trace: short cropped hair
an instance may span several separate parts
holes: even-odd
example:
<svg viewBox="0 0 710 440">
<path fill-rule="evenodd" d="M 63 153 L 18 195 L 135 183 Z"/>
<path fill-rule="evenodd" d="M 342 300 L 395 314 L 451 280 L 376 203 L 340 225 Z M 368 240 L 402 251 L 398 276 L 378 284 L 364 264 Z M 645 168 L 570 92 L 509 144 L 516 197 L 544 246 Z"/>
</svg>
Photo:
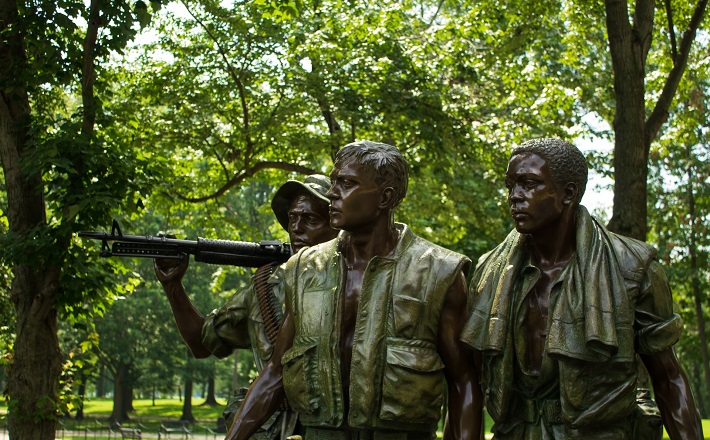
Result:
<svg viewBox="0 0 710 440">
<path fill-rule="evenodd" d="M 525 142 L 513 150 L 510 156 L 511 160 L 514 156 L 524 153 L 529 153 L 537 155 L 544 159 L 549 166 L 552 178 L 555 183 L 560 189 L 565 187 L 568 183 L 572 183 L 576 185 L 579 191 L 576 203 L 580 202 L 585 191 L 588 178 L 588 169 L 586 159 L 582 153 L 577 147 L 570 143 L 560 139 L 550 138 L 539 138 L 530 140 Z"/>
<path fill-rule="evenodd" d="M 408 164 L 399 150 L 392 145 L 369 141 L 358 141 L 343 146 L 336 154 L 335 163 L 344 165 L 350 162 L 356 162 L 361 165 L 366 172 L 373 177 L 380 189 L 391 187 L 395 190 L 396 198 L 394 208 L 406 197 L 408 182 Z"/>
</svg>

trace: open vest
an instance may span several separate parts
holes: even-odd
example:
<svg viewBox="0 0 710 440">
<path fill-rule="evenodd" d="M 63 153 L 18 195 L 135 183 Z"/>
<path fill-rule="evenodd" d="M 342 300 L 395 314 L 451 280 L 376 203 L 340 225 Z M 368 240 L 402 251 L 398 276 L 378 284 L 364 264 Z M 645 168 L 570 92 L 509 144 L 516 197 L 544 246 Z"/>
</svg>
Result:
<svg viewBox="0 0 710 440">
<path fill-rule="evenodd" d="M 369 263 L 365 271 L 355 327 L 350 372 L 349 414 L 344 414 L 340 361 L 339 355 L 342 297 L 346 264 L 339 250 L 340 238 L 302 251 L 285 263 L 285 293 L 295 324 L 295 336 L 292 348 L 282 356 L 284 387 L 291 407 L 299 413 L 304 426 L 338 428 L 346 423 L 351 428 L 417 431 L 435 431 L 440 416 L 444 393 L 444 366 L 437 350 L 437 335 L 442 308 L 447 292 L 460 270 L 468 271 L 470 261 L 464 256 L 435 245 L 414 235 L 405 225 L 398 224 L 400 239 L 393 254 L 387 257 L 375 257 Z"/>
</svg>

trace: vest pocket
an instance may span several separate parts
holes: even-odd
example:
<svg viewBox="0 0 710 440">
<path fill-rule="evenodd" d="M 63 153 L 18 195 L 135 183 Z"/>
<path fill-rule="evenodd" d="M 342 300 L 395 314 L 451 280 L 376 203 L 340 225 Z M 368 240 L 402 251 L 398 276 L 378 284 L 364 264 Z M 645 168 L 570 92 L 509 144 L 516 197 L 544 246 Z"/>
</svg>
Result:
<svg viewBox="0 0 710 440">
<path fill-rule="evenodd" d="M 562 403 L 563 416 L 573 428 L 597 428 L 606 424 L 610 425 L 620 420 L 627 420 L 632 417 L 636 408 L 636 383 L 637 364 L 624 362 L 588 362 L 569 359 L 559 360 L 560 382 L 560 399 Z M 587 438 L 603 438 L 591 436 Z"/>
<path fill-rule="evenodd" d="M 395 335 L 405 338 L 413 338 L 417 326 L 420 322 L 422 313 L 425 307 L 426 303 L 416 298 L 400 295 L 394 295 L 393 300 L 393 312 L 395 328 Z"/>
<path fill-rule="evenodd" d="M 316 342 L 311 339 L 309 340 L 295 341 L 292 347 L 284 353 L 281 360 L 283 368 L 283 379 L 284 389 L 290 406 L 293 410 L 303 414 L 313 414 L 318 405 L 318 398 L 314 391 L 314 384 L 317 379 L 317 362 L 315 358 L 316 352 Z"/>
<path fill-rule="evenodd" d="M 422 341 L 416 341 L 389 338 L 382 387 L 382 401 L 380 415 L 381 419 L 420 423 L 434 422 L 439 419 L 441 406 L 443 402 L 443 362 L 432 344 Z"/>
</svg>

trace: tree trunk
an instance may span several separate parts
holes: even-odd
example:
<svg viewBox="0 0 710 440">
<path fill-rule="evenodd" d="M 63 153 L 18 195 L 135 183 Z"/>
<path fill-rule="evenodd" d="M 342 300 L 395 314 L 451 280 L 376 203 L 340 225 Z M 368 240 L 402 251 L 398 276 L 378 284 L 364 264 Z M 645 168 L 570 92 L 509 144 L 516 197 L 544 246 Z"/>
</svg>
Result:
<svg viewBox="0 0 710 440">
<path fill-rule="evenodd" d="M 96 384 L 96 398 L 102 398 L 106 396 L 105 387 L 105 373 L 106 367 L 102 362 L 101 364 Z"/>
<path fill-rule="evenodd" d="M 133 391 L 133 379 L 131 375 L 132 372 L 129 366 L 128 374 L 124 378 L 123 388 L 124 402 L 124 413 L 128 414 L 136 411 L 133 406 L 133 398 L 134 400 Z"/>
<path fill-rule="evenodd" d="M 696 390 L 700 390 L 705 387 L 703 386 L 704 378 L 701 373 L 701 369 L 694 364 L 685 364 L 684 366 L 686 369 L 688 374 L 691 381 L 691 389 Z M 694 395 L 695 400 L 702 417 L 704 418 L 706 417 L 702 415 L 707 413 L 707 406 L 706 402 L 707 400 L 706 396 L 702 394 L 697 394 L 699 395 Z"/>
<path fill-rule="evenodd" d="M 114 384 L 113 409 L 110 418 L 110 424 L 122 423 L 129 420 L 127 407 L 129 398 L 128 400 L 127 392 L 130 388 L 125 385 L 128 380 L 129 364 L 119 363 L 116 368 L 116 371 L 114 375 Z"/>
<path fill-rule="evenodd" d="M 232 395 L 236 395 L 236 394 L 239 389 L 239 370 L 238 372 L 239 366 L 239 350 L 235 350 L 233 355 L 234 361 L 234 365 L 232 379 Z"/>
<path fill-rule="evenodd" d="M 61 370 L 61 356 L 57 336 L 56 312 L 54 305 L 58 284 L 60 262 L 41 258 L 42 253 L 27 244 L 23 255 L 38 255 L 33 261 L 12 260 L 14 277 L 9 294 L 16 311 L 17 327 L 13 358 L 6 390 L 9 401 L 8 426 L 10 438 L 48 440 L 55 437 L 55 404 L 57 400 L 58 380 Z M 0 0 L 0 61 L 0 82 L 3 86 L 0 96 L 0 158 L 3 167 L 7 197 L 7 216 L 10 232 L 28 244 L 35 228 L 42 228 L 46 223 L 41 174 L 37 167 L 23 167 L 21 162 L 32 150 L 29 142 L 30 109 L 26 86 L 23 82 L 27 66 L 24 49 L 22 27 L 18 22 L 17 2 Z"/>
<path fill-rule="evenodd" d="M 646 108 L 644 83 L 645 77 L 645 65 L 652 38 L 655 8 L 655 0 L 636 0 L 633 27 L 630 22 L 628 7 L 630 3 L 625 0 L 605 0 L 607 31 L 614 75 L 614 88 L 616 107 L 614 122 L 614 193 L 613 214 L 608 226 L 612 231 L 645 241 L 647 232 L 647 180 L 648 170 L 647 161 L 651 144 L 668 118 L 670 106 L 686 67 L 692 44 L 707 7 L 708 0 L 699 0 L 684 32 L 680 44 L 676 47 L 674 26 L 669 26 L 671 45 L 670 50 L 673 66 L 667 75 L 661 92 L 650 115 L 646 119 Z M 669 8 L 666 12 L 672 24 L 672 12 Z"/>
<path fill-rule="evenodd" d="M 188 349 L 186 352 L 185 377 L 185 386 L 182 413 L 180 420 L 194 422 L 195 420 L 192 411 L 193 380 L 193 357 L 190 351 Z"/>
<path fill-rule="evenodd" d="M 79 401 L 77 409 L 75 418 L 78 420 L 83 420 L 84 416 L 84 411 L 83 413 L 86 388 L 86 382 L 87 378 L 85 374 L 81 372 L 80 379 L 80 384 L 78 389 L 78 393 Z"/>
<path fill-rule="evenodd" d="M 215 391 L 215 382 L 214 373 L 213 371 L 207 382 L 207 391 L 205 401 L 202 405 L 219 406 L 219 404 L 216 400 Z"/>
<path fill-rule="evenodd" d="M 180 420 L 192 422 L 196 421 L 192 412 L 192 399 L 193 381 L 190 373 L 185 381 L 185 389 L 182 413 Z"/>
<path fill-rule="evenodd" d="M 647 159 L 649 142 L 645 133 L 645 89 L 644 85 L 646 57 L 650 46 L 653 22 L 654 2 L 650 0 L 640 0 L 636 2 L 635 23 L 633 29 L 630 23 L 626 0 L 606 0 L 607 28 L 614 75 L 614 89 L 616 106 L 614 124 L 615 139 L 614 144 L 614 192 L 613 215 L 609 223 L 609 229 L 621 234 L 645 241 L 647 230 Z"/>
<path fill-rule="evenodd" d="M 56 333 L 56 310 L 52 307 L 56 286 L 47 286 L 49 274 L 40 274 L 28 267 L 19 265 L 15 267 L 15 276 L 11 292 L 17 314 L 17 331 L 13 361 L 10 371 L 7 393 L 10 399 L 8 418 L 8 427 L 11 438 L 49 440 L 55 437 L 55 407 L 58 391 L 58 379 L 61 372 L 61 356 Z"/>
</svg>

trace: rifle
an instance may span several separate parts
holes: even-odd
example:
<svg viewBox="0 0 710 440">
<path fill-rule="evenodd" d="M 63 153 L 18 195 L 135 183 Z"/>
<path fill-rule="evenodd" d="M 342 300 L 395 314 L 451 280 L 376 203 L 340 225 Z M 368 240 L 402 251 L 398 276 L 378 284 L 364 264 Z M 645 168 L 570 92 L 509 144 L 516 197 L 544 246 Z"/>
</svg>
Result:
<svg viewBox="0 0 710 440">
<path fill-rule="evenodd" d="M 207 239 L 198 237 L 197 241 L 184 240 L 159 236 L 146 236 L 124 235 L 118 223 L 114 218 L 111 233 L 101 232 L 78 232 L 79 237 L 98 240 L 102 242 L 100 256 L 105 257 L 117 256 L 124 257 L 183 259 L 193 254 L 195 261 L 199 262 L 246 267 L 259 267 L 272 262 L 284 263 L 292 254 L 289 244 L 277 240 L 273 241 L 249 242 Z"/>
</svg>

